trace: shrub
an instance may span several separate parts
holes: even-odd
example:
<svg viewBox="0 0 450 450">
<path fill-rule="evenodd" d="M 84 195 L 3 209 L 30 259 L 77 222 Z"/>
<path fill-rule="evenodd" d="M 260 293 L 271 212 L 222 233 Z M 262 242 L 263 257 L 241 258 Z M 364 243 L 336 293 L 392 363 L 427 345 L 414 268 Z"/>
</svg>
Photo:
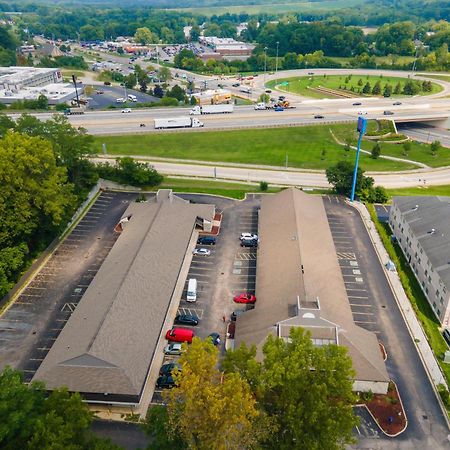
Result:
<svg viewBox="0 0 450 450">
<path fill-rule="evenodd" d="M 260 191 L 265 192 L 267 191 L 269 186 L 267 182 L 266 181 L 262 181 L 259 183 Z"/>
</svg>

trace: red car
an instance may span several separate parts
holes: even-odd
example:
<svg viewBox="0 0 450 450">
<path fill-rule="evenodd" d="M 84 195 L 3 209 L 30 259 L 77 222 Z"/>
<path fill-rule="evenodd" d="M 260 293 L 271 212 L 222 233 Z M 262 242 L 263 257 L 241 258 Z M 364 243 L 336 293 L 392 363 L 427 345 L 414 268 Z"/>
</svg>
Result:
<svg viewBox="0 0 450 450">
<path fill-rule="evenodd" d="M 237 303 L 252 304 L 256 302 L 256 298 L 255 295 L 251 294 L 242 293 L 234 297 L 234 302 Z"/>
</svg>

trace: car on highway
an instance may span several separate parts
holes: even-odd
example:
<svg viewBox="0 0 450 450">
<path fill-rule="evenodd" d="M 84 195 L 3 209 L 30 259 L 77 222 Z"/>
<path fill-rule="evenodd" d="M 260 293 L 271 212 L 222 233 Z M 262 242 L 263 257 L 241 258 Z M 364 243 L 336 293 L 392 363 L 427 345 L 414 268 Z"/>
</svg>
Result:
<svg viewBox="0 0 450 450">
<path fill-rule="evenodd" d="M 198 318 L 196 316 L 189 314 L 180 314 L 176 316 L 174 323 L 177 324 L 186 325 L 197 326 L 199 322 Z"/>
<path fill-rule="evenodd" d="M 366 115 L 369 114 L 365 111 L 358 111 L 358 115 Z"/>
<path fill-rule="evenodd" d="M 131 108 L 125 108 L 124 110 L 123 108 L 121 112 L 124 113 L 130 113 L 132 112 Z"/>
<path fill-rule="evenodd" d="M 314 114 L 314 119 L 324 119 L 325 117 L 323 115 L 317 114 L 315 116 Z"/>
<path fill-rule="evenodd" d="M 111 82 L 107 81 L 105 81 L 104 84 L 106 86 L 111 86 Z"/>
<path fill-rule="evenodd" d="M 285 99 L 285 96 L 279 96 L 278 99 L 280 101 L 285 101 L 286 97 Z"/>
<path fill-rule="evenodd" d="M 97 89 L 96 94 L 104 94 L 104 91 L 102 90 L 98 90 Z"/>
<path fill-rule="evenodd" d="M 122 103 L 126 103 L 126 99 L 122 98 L 118 98 L 114 101 L 119 104 Z"/>
<path fill-rule="evenodd" d="M 246 232 L 242 232 L 239 238 L 242 242 L 243 239 L 253 239 L 257 240 L 259 235 Z"/>
<path fill-rule="evenodd" d="M 204 248 L 197 248 L 199 249 L 194 249 L 193 254 L 193 255 L 204 256 L 210 256 L 211 254 L 211 250 Z"/>
<path fill-rule="evenodd" d="M 359 106 L 363 104 L 360 102 L 355 102 L 351 104 L 354 106 Z"/>
<path fill-rule="evenodd" d="M 284 111 L 284 108 L 281 106 L 278 105 L 274 107 L 274 111 L 279 112 Z"/>
<path fill-rule="evenodd" d="M 402 105 L 402 102 L 396 101 L 398 102 L 394 102 L 393 105 L 396 106 Z"/>
<path fill-rule="evenodd" d="M 256 298 L 255 295 L 247 293 L 243 293 L 236 295 L 233 299 L 234 303 L 252 304 L 256 302 Z"/>
<path fill-rule="evenodd" d="M 383 114 L 386 115 L 392 115 L 395 114 L 391 111 L 384 111 Z"/>
<path fill-rule="evenodd" d="M 269 94 L 272 93 L 272 90 L 270 89 L 266 89 L 265 92 L 265 93 Z"/>
<path fill-rule="evenodd" d="M 240 85 L 240 83 L 234 83 L 233 82 L 232 87 L 239 87 Z"/>
<path fill-rule="evenodd" d="M 314 75 L 314 72 L 308 72 L 308 75 Z"/>
<path fill-rule="evenodd" d="M 180 371 L 181 371 L 181 365 L 177 362 L 170 362 L 172 363 L 167 363 L 162 366 L 161 367 L 159 373 L 160 376 L 165 375 L 169 375 L 176 369 Z"/>
<path fill-rule="evenodd" d="M 158 388 L 163 389 L 170 389 L 174 387 L 175 385 L 175 381 L 172 376 L 173 375 L 162 375 L 157 379 L 157 383 L 156 384 Z"/>
<path fill-rule="evenodd" d="M 164 354 L 169 355 L 180 355 L 182 352 L 182 344 L 180 343 L 170 343 L 164 347 Z"/>
<path fill-rule="evenodd" d="M 208 337 L 212 342 L 214 346 L 217 346 L 221 344 L 221 341 L 219 333 L 215 332 L 212 332 Z"/>
</svg>

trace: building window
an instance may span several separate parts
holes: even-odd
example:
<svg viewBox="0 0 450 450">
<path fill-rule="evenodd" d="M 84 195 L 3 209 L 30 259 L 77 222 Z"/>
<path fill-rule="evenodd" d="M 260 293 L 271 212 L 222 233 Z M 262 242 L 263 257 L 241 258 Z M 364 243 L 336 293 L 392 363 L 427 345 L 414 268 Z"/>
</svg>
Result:
<svg viewBox="0 0 450 450">
<path fill-rule="evenodd" d="M 433 302 L 433 308 L 436 309 L 436 302 Z"/>
<path fill-rule="evenodd" d="M 431 283 L 431 276 L 428 276 L 428 282 Z"/>
<path fill-rule="evenodd" d="M 428 270 L 426 268 L 425 272 L 425 276 L 429 275 L 428 274 Z"/>
<path fill-rule="evenodd" d="M 437 310 L 437 314 L 440 318 L 441 313 L 439 309 Z"/>
<path fill-rule="evenodd" d="M 440 303 L 442 306 L 444 302 L 442 296 L 440 299 Z"/>
<path fill-rule="evenodd" d="M 425 291 L 428 296 L 428 287 L 427 288 L 426 286 Z"/>
</svg>

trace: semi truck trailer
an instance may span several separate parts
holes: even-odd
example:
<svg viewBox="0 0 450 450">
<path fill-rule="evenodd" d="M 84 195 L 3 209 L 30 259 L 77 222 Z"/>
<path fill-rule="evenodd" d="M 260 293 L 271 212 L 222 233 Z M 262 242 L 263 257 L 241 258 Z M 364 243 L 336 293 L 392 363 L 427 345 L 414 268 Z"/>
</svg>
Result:
<svg viewBox="0 0 450 450">
<path fill-rule="evenodd" d="M 215 105 L 204 105 L 202 106 L 198 105 L 193 108 L 190 112 L 190 115 L 212 114 L 231 113 L 235 110 L 233 104 L 219 104 Z"/>
<path fill-rule="evenodd" d="M 155 129 L 160 129 L 181 128 L 196 128 L 205 126 L 202 122 L 195 118 L 187 117 L 176 117 L 174 118 L 168 118 L 154 119 Z"/>
</svg>

